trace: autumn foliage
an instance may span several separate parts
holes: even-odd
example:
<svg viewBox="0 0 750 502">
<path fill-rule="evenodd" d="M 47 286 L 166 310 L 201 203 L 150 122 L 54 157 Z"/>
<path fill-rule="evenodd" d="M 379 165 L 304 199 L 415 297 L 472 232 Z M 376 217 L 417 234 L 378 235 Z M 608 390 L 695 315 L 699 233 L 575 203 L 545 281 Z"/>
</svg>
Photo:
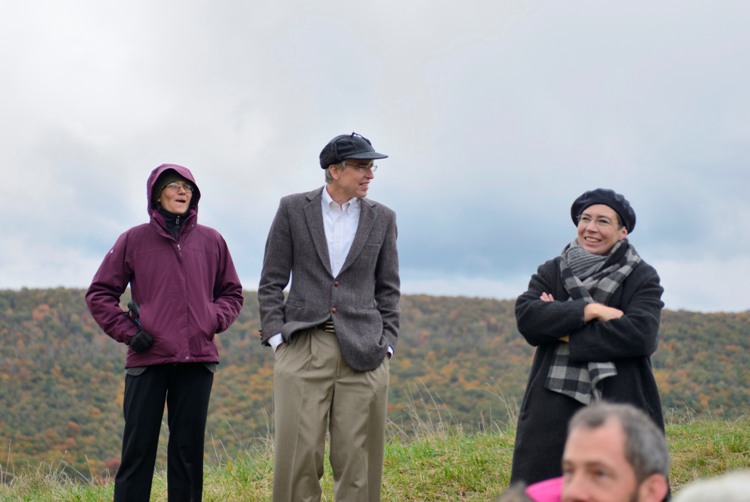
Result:
<svg viewBox="0 0 750 502">
<path fill-rule="evenodd" d="M 64 463 L 73 474 L 89 479 L 110 476 L 117 467 L 121 439 L 124 347 L 102 333 L 86 309 L 83 289 L 0 290 L 0 443 L 7 454 L 1 463 Z M 420 421 L 419 412 L 474 431 L 508 420 L 523 391 L 533 351 L 516 331 L 512 301 L 419 295 L 402 297 L 402 333 L 391 367 L 389 419 L 394 429 L 406 434 Z M 682 311 L 664 311 L 660 346 L 652 361 L 668 418 L 670 410 L 730 419 L 750 413 L 750 312 L 706 314 Z M 222 362 L 214 383 L 208 422 L 206 454 L 208 462 L 235 457 L 270 437 L 272 430 L 273 358 L 269 348 L 259 345 L 257 295 L 247 291 L 245 305 L 237 322 L 228 331 L 217 336 Z"/>
</svg>

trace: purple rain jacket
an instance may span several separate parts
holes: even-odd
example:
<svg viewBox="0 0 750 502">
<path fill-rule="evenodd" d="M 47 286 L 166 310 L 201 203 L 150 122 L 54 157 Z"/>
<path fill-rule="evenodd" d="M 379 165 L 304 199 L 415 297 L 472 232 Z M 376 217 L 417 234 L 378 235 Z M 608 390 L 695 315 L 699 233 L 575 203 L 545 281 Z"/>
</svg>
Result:
<svg viewBox="0 0 750 502">
<path fill-rule="evenodd" d="M 129 348 L 125 368 L 171 363 L 218 362 L 219 358 L 213 335 L 226 330 L 237 318 L 243 303 L 242 288 L 226 243 L 217 230 L 196 223 L 200 192 L 190 171 L 179 165 L 163 164 L 152 171 L 147 182 L 147 206 L 150 222 L 132 228 L 121 235 L 103 260 L 86 294 L 86 302 L 93 317 L 105 333 L 117 341 L 127 344 L 138 331 L 138 326 L 120 307 L 120 297 L 130 283 L 132 298 L 139 304 L 141 328 L 153 337 L 153 346 L 139 354 Z M 164 218 L 153 203 L 152 191 L 159 176 L 170 168 L 194 185 L 190 208 L 180 224 L 182 229 L 176 241 L 167 229 Z"/>
</svg>

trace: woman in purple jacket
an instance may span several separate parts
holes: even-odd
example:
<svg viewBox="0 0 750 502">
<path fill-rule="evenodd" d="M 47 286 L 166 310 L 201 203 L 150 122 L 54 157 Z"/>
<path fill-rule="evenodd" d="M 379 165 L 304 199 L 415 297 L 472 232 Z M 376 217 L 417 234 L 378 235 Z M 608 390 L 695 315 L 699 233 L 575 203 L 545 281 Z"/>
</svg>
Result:
<svg viewBox="0 0 750 502">
<path fill-rule="evenodd" d="M 147 207 L 150 221 L 132 228 L 121 235 L 106 256 L 95 275 L 86 295 L 86 300 L 93 317 L 107 335 L 128 346 L 123 408 L 125 421 L 121 463 L 115 478 L 115 501 L 149 501 L 158 442 L 165 401 L 167 406 L 169 431 L 167 476 L 169 500 L 202 500 L 204 437 L 208 406 L 213 377 L 219 358 L 213 335 L 227 329 L 236 319 L 243 303 L 242 288 L 226 243 L 217 230 L 196 223 L 200 192 L 191 173 L 186 167 L 165 163 L 153 170 L 147 181 Z M 130 314 L 120 309 L 120 298 L 130 284 L 132 300 Z"/>
</svg>

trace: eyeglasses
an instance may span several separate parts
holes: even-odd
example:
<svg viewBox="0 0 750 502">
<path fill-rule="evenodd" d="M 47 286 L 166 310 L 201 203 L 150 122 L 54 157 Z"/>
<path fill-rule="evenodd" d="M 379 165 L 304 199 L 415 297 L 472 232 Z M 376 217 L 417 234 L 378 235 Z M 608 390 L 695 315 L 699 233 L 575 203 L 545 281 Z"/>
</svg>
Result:
<svg viewBox="0 0 750 502">
<path fill-rule="evenodd" d="M 378 165 L 374 164 L 369 166 L 365 166 L 359 165 L 354 164 L 344 163 L 344 165 L 358 170 L 359 171 L 363 173 L 369 170 L 373 173 L 377 171 L 378 167 Z"/>
<path fill-rule="evenodd" d="M 176 191 L 183 190 L 186 192 L 192 192 L 194 189 L 194 187 L 188 183 L 172 182 L 164 185 L 163 190 L 168 189 Z"/>
<path fill-rule="evenodd" d="M 578 216 L 578 225 L 586 227 L 593 222 L 597 228 L 604 229 L 611 227 L 614 223 L 610 218 L 602 216 L 594 218 L 589 215 L 583 214 Z"/>
</svg>

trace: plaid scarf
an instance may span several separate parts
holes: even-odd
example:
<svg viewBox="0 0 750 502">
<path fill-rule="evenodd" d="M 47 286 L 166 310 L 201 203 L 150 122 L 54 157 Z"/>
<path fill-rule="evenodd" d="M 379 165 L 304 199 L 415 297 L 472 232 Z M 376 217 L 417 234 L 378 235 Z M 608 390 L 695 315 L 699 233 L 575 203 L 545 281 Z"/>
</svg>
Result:
<svg viewBox="0 0 750 502">
<path fill-rule="evenodd" d="M 600 259 L 582 249 L 575 240 L 561 252 L 560 270 L 564 285 L 570 296 L 570 300 L 582 299 L 589 303 L 598 303 L 606 305 L 610 297 L 621 285 L 641 260 L 635 248 L 624 240 L 619 241 L 608 255 Z M 617 371 L 614 362 L 591 362 L 587 363 L 570 361 L 569 344 L 560 342 L 556 348 L 553 361 L 546 380 L 546 389 L 566 395 L 586 405 L 591 402 L 592 396 L 596 401 L 601 399 L 601 390 L 597 388 L 597 384 L 604 379 L 616 375 Z M 617 252 L 624 247 L 624 252 Z"/>
</svg>

